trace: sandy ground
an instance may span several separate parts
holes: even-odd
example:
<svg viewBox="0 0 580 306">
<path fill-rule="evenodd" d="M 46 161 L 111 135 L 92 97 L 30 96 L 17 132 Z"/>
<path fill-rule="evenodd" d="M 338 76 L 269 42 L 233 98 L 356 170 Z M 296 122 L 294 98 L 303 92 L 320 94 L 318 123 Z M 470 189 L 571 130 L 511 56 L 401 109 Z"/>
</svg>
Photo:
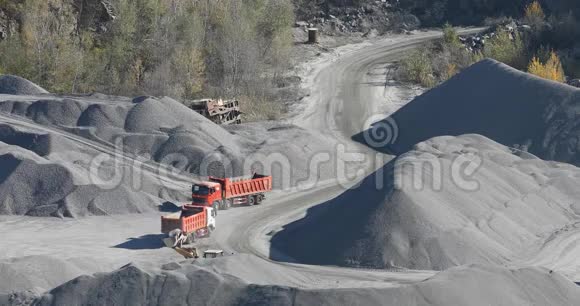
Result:
<svg viewBox="0 0 580 306">
<path fill-rule="evenodd" d="M 281 226 L 302 215 L 302 210 L 322 202 L 343 191 L 342 187 L 333 186 L 306 193 L 274 192 L 263 205 L 254 207 L 242 207 L 220 212 L 216 231 L 208 238 L 200 239 L 197 246 L 201 249 L 222 248 L 228 256 L 221 260 L 199 260 L 198 265 L 211 267 L 213 271 L 234 275 L 251 283 L 283 285 L 305 288 L 366 287 L 382 287 L 423 280 L 434 273 L 427 271 L 415 271 L 408 273 L 395 273 L 388 271 L 362 271 L 355 269 L 310 266 L 297 264 L 280 263 L 270 260 L 269 238 Z M 2 246 L 5 250 L 0 261 L 11 261 L 34 262 L 51 257 L 62 259 L 78 273 L 88 274 L 115 270 L 131 262 L 155 266 L 182 260 L 181 256 L 162 245 L 163 234 L 159 234 L 160 214 L 138 214 L 115 216 L 91 217 L 75 220 L 62 220 L 54 218 L 11 217 L 0 217 L 0 230 L 3 234 Z M 30 284 L 36 287 L 45 283 L 35 275 L 29 275 Z M 20 283 L 4 289 L 4 293 L 19 289 Z M 51 271 L 54 267 L 40 265 L 39 270 Z M 65 276 L 78 277 L 73 273 Z M 22 243 L 28 240 L 36 243 Z"/>
</svg>

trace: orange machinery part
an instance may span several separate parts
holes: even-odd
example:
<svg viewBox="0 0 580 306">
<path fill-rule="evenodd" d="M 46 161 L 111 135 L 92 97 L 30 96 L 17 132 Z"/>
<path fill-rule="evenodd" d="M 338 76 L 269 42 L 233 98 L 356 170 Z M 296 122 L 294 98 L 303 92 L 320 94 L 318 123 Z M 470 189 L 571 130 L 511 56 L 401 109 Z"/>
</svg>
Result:
<svg viewBox="0 0 580 306">
<path fill-rule="evenodd" d="M 204 208 L 203 211 L 194 215 L 187 217 L 185 217 L 181 218 L 181 224 L 180 229 L 185 233 L 190 233 L 198 230 L 207 227 L 207 212 Z"/>
<path fill-rule="evenodd" d="M 221 182 L 225 189 L 225 198 L 227 199 L 239 197 L 261 193 L 267 192 L 272 190 L 272 176 L 256 175 L 252 178 L 248 179 L 235 179 L 225 178 L 227 179 L 211 178 L 212 182 L 213 181 Z"/>
</svg>

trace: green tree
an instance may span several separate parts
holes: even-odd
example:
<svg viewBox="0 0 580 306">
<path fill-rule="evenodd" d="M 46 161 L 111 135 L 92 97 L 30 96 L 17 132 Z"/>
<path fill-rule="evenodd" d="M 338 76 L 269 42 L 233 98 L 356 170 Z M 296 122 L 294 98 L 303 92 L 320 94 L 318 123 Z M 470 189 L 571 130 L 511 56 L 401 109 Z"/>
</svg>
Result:
<svg viewBox="0 0 580 306">
<path fill-rule="evenodd" d="M 488 40 L 483 52 L 485 57 L 492 58 L 509 65 L 515 68 L 522 69 L 526 66 L 527 59 L 526 58 L 526 49 L 524 41 L 518 32 L 511 33 L 506 30 L 501 30 L 497 32 L 495 36 Z"/>
</svg>

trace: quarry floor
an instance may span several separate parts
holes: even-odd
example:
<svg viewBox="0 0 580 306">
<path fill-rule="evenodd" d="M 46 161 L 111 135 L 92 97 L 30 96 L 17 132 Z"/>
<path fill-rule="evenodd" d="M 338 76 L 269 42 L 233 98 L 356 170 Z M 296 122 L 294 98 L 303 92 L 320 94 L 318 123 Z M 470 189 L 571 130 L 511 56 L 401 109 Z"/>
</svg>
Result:
<svg viewBox="0 0 580 306">
<path fill-rule="evenodd" d="M 305 288 L 333 288 L 388 287 L 422 281 L 434 275 L 437 271 L 391 270 L 376 270 L 304 265 L 270 247 L 270 237 L 285 225 L 303 217 L 307 209 L 337 196 L 347 188 L 334 181 L 327 181 L 307 190 L 286 190 L 273 192 L 261 206 L 241 207 L 219 212 L 217 230 L 208 238 L 199 240 L 199 249 L 218 248 L 225 250 L 226 256 L 218 259 L 199 259 L 195 264 L 208 267 L 218 272 L 232 274 L 250 283 L 283 285 Z M 375 152 L 352 141 L 350 137 L 367 128 L 372 118 L 380 119 L 393 112 L 420 93 L 421 89 L 394 83 L 387 78 L 391 64 L 421 44 L 438 37 L 441 34 L 432 30 L 408 35 L 394 35 L 359 44 L 340 47 L 308 63 L 303 66 L 303 85 L 311 94 L 293 109 L 288 121 L 306 129 L 314 129 L 340 141 L 348 151 L 364 154 L 369 162 L 354 171 L 363 176 L 381 166 L 375 162 Z M 45 286 L 57 285 L 81 274 L 111 271 L 132 262 L 154 265 L 183 260 L 180 255 L 162 245 L 159 229 L 161 213 L 90 217 L 78 219 L 37 218 L 0 216 L 0 231 L 2 235 L 0 261 L 24 261 L 28 258 L 40 256 L 57 257 L 75 266 L 76 270 Z M 580 281 L 580 271 L 570 269 L 579 263 L 576 244 L 580 245 L 580 230 L 573 226 L 526 255 L 519 264 L 544 266 L 558 271 L 575 281 Z M 381 162 L 387 162 L 391 157 L 385 155 Z M 270 258 L 284 258 L 283 263 Z M 480 29 L 469 29 L 462 32 L 478 31 Z"/>
</svg>

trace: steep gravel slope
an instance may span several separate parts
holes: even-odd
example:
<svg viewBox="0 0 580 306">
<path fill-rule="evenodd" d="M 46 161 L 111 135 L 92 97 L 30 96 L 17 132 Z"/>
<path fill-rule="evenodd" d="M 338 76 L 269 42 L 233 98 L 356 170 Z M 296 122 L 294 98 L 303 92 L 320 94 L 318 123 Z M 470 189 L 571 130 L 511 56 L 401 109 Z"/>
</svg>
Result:
<svg viewBox="0 0 580 306">
<path fill-rule="evenodd" d="M 517 259 L 519 254 L 548 240 L 553 233 L 580 220 L 580 204 L 576 201 L 580 195 L 576 187 L 580 182 L 580 169 L 567 164 L 543 161 L 528 154 L 514 153 L 507 148 L 479 135 L 465 135 L 460 137 L 439 137 L 416 145 L 413 150 L 399 157 L 363 181 L 357 188 L 347 191 L 336 198 L 309 210 L 305 217 L 287 226 L 272 238 L 273 248 L 283 251 L 301 262 L 312 264 L 356 266 L 379 268 L 398 267 L 441 270 L 468 263 L 504 264 Z"/>
<path fill-rule="evenodd" d="M 517 70 L 493 60 L 487 59 L 475 64 L 441 85 L 415 99 L 384 121 L 375 124 L 375 133 L 385 127 L 396 125 L 397 133 L 395 141 L 380 150 L 400 154 L 410 150 L 415 144 L 437 136 L 451 135 L 455 136 L 471 133 L 483 135 L 505 145 L 519 148 L 530 152 L 545 160 L 554 160 L 580 165 L 580 149 L 579 145 L 580 130 L 577 122 L 580 115 L 580 89 L 539 78 Z M 358 134 L 355 139 L 364 142 L 364 134 Z"/>
</svg>

